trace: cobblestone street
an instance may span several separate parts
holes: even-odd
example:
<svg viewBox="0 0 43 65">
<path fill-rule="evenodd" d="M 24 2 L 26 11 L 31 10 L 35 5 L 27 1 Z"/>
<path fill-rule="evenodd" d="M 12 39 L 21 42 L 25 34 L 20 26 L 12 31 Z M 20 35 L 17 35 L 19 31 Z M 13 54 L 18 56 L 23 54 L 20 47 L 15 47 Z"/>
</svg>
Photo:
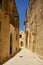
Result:
<svg viewBox="0 0 43 65">
<path fill-rule="evenodd" d="M 43 65 L 43 61 L 41 60 L 30 51 L 28 49 L 24 48 L 17 54 L 16 55 L 16 56 L 11 59 L 4 64 L 2 65 Z"/>
</svg>

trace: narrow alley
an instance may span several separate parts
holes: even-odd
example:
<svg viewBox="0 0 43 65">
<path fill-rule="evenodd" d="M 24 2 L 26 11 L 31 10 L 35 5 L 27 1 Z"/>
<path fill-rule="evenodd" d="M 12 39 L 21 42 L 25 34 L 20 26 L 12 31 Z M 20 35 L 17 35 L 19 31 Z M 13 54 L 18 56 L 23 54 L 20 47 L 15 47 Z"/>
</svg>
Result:
<svg viewBox="0 0 43 65">
<path fill-rule="evenodd" d="M 43 65 L 43 61 L 38 58 L 39 57 L 33 54 L 35 53 L 33 53 L 29 50 L 25 48 L 22 48 L 22 50 L 12 58 L 10 60 L 3 64 L 4 65 Z"/>
<path fill-rule="evenodd" d="M 43 0 L 0 0 L 0 65 L 43 65 Z"/>
</svg>

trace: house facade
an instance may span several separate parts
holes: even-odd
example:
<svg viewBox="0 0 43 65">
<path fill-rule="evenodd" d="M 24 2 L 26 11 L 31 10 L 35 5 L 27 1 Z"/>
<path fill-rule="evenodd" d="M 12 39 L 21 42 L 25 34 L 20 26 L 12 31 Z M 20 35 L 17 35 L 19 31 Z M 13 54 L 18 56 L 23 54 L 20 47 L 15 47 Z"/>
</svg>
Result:
<svg viewBox="0 0 43 65">
<path fill-rule="evenodd" d="M 19 47 L 21 48 L 25 47 L 26 41 L 26 36 L 24 31 L 19 31 Z"/>
<path fill-rule="evenodd" d="M 13 56 L 14 54 L 15 56 L 15 52 L 16 54 L 19 50 L 19 16 L 16 5 L 14 0 L 0 0 L 0 63 L 2 63 L 8 59 L 9 58 Z"/>
<path fill-rule="evenodd" d="M 43 0 L 30 0 L 28 6 L 28 7 L 26 11 L 26 15 L 25 28 L 28 28 L 24 30 L 26 31 L 26 36 L 28 33 L 29 37 L 28 35 L 29 39 L 26 41 L 30 40 L 29 41 L 27 44 L 29 43 L 29 47 L 28 47 L 33 53 L 34 51 L 36 55 L 37 54 L 42 60 L 43 58 Z M 29 26 L 26 26 L 27 25 Z"/>
</svg>

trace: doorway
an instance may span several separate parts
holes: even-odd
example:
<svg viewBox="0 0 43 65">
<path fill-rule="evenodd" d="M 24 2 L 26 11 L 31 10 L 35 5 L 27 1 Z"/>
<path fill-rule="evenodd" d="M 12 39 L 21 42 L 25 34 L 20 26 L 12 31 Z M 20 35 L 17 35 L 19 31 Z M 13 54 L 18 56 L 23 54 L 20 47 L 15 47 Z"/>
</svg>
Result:
<svg viewBox="0 0 43 65">
<path fill-rule="evenodd" d="M 12 54 L 12 32 L 10 35 L 10 54 Z"/>
</svg>

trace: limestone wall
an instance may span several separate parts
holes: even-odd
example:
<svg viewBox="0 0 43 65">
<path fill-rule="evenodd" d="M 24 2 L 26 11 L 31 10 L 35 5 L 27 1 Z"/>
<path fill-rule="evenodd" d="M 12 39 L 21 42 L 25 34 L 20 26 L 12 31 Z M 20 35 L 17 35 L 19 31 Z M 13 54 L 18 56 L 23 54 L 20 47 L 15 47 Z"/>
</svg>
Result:
<svg viewBox="0 0 43 65">
<path fill-rule="evenodd" d="M 13 11 L 13 5 L 14 5 L 16 6 L 15 3 L 12 1 L 12 5 L 11 5 L 12 7 L 10 7 L 11 9 L 10 10 L 11 12 L 9 13 L 9 10 L 8 9 L 9 9 L 8 1 L 7 4 L 4 3 L 4 0 L 2 1 L 2 8 L 0 8 L 0 22 L 1 24 L 0 24 L 0 61 L 2 63 L 10 58 L 14 55 L 19 51 L 19 27 L 18 24 L 19 24 L 19 16 L 18 16 L 18 13 L 17 14 L 15 14 L 15 11 L 17 12 L 16 9 L 14 9 L 15 11 Z M 7 6 L 8 5 L 8 9 L 6 10 L 4 8 L 6 8 Z M 15 21 L 15 18 L 16 18 L 17 20 Z M 12 35 L 10 35 L 11 33 Z M 15 14 L 15 17 L 14 14 Z M 10 3 L 11 4 L 11 3 Z M 5 6 L 6 5 L 6 6 Z M 11 14 L 11 15 L 10 15 Z M 17 16 L 16 16 L 17 15 Z M 15 22 L 16 22 L 16 23 Z"/>
<path fill-rule="evenodd" d="M 17 30 L 19 29 L 15 29 L 15 28 L 11 23 L 10 25 L 10 34 L 12 34 L 12 55 L 16 53 L 19 49 L 19 32 Z"/>
<path fill-rule="evenodd" d="M 1 14 L 0 15 L 3 17 L 0 18 L 1 26 L 1 41 L 0 45 L 1 51 L 0 49 L 1 53 L 1 60 L 2 62 L 8 58 L 9 54 L 9 44 L 10 46 L 9 41 L 9 28 L 10 30 L 9 21 L 9 16 L 7 14 L 5 15 L 6 12 L 3 12 L 1 9 Z"/>
<path fill-rule="evenodd" d="M 30 2 L 28 6 L 27 13 L 26 17 L 27 15 L 27 19 L 29 26 L 30 32 L 29 30 L 30 34 L 29 32 L 30 39 L 29 37 L 30 43 L 29 41 L 30 50 L 35 52 L 36 53 L 41 56 L 43 56 L 43 0 L 38 0 L 34 1 L 35 0 L 31 1 Z"/>
</svg>

